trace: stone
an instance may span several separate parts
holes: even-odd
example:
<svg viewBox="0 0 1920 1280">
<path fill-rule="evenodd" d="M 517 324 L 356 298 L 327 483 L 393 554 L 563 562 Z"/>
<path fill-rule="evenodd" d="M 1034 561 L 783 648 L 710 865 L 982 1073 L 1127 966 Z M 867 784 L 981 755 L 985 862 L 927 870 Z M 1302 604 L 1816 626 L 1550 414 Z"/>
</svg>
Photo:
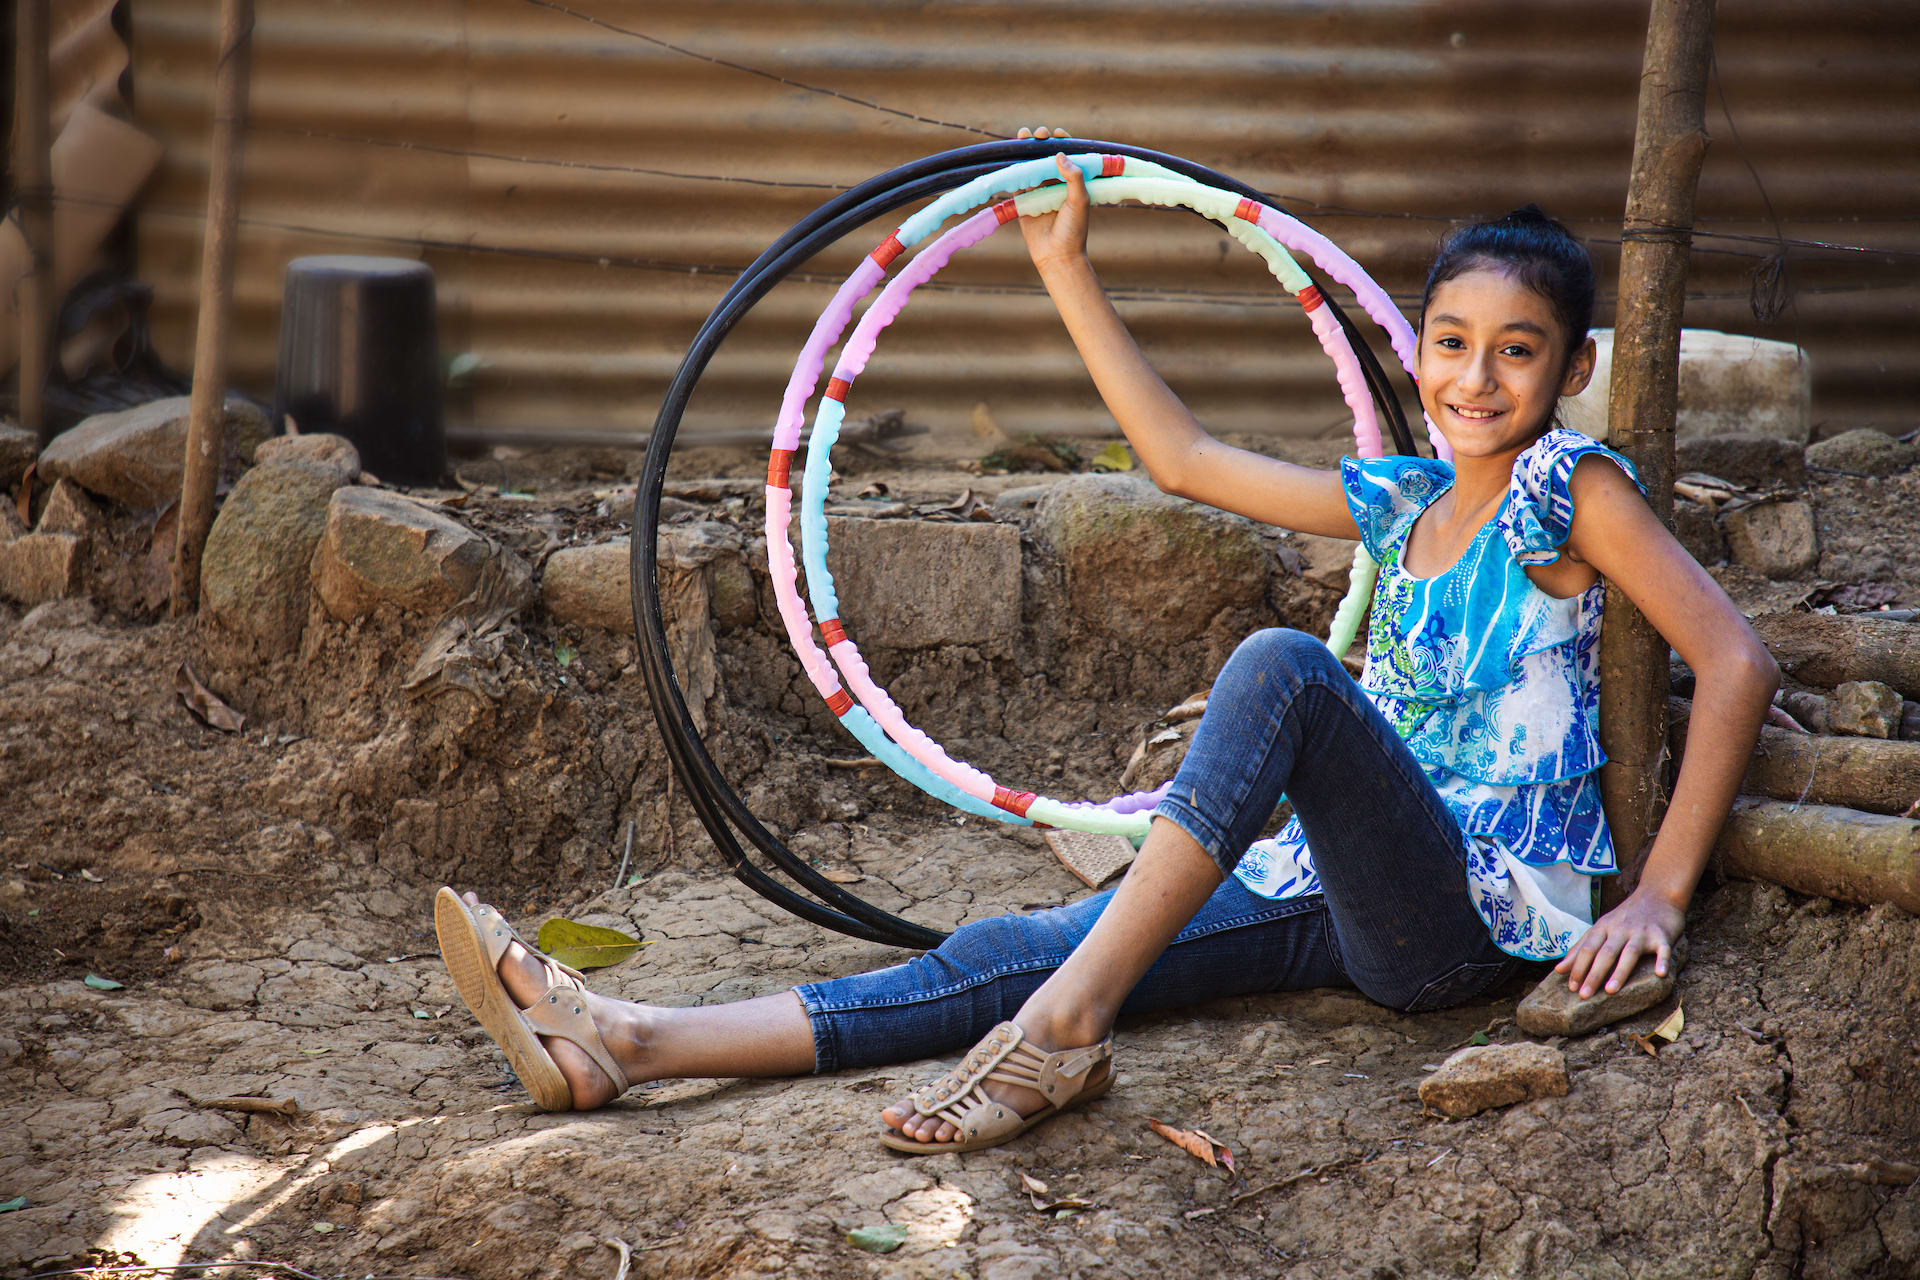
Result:
<svg viewBox="0 0 1920 1280">
<path fill-rule="evenodd" d="M 1694 559 L 1703 566 L 1713 566 L 1725 563 L 1728 557 L 1727 542 L 1712 511 L 1703 504 L 1677 499 L 1674 505 L 1673 530 L 1675 537 Z"/>
<path fill-rule="evenodd" d="M 178 498 L 183 478 L 190 397 L 184 396 L 155 401 L 129 410 L 91 416 L 56 438 L 39 457 L 37 476 L 48 482 L 69 478 L 90 492 L 137 509 L 154 509 Z M 225 403 L 229 444 L 228 475 L 238 472 L 238 462 L 252 457 L 256 445 L 268 435 L 267 418 L 253 402 L 231 395 Z"/>
<path fill-rule="evenodd" d="M 314 552 L 326 530 L 330 499 L 349 480 L 336 465 L 267 460 L 243 474 L 221 506 L 205 543 L 202 563 L 201 610 L 211 622 L 253 641 L 260 656 L 268 657 L 295 652 L 307 619 Z"/>
<path fill-rule="evenodd" d="M 1016 526 L 991 522 L 962 523 L 832 516 L 828 520 L 828 563 L 841 605 L 841 620 L 860 647 L 912 650 L 969 644 L 996 655 L 1011 653 L 1021 633 L 1023 586 L 1021 539 Z"/>
<path fill-rule="evenodd" d="M 11 422 L 0 422 L 0 490 L 10 490 L 20 481 L 29 467 L 33 465 L 39 453 L 38 439 L 35 434 Z"/>
<path fill-rule="evenodd" d="M 16 503 L 4 494 L 0 494 L 0 542 L 10 541 L 25 534 L 29 531 L 18 512 Z"/>
<path fill-rule="evenodd" d="M 1849 681 L 1836 686 L 1829 708 L 1828 725 L 1831 733 L 1887 739 L 1900 737 L 1903 715 L 1903 700 L 1899 692 L 1888 685 L 1877 681 Z"/>
<path fill-rule="evenodd" d="M 1517 1005 L 1516 1024 L 1527 1034 L 1537 1036 L 1579 1036 L 1638 1013 L 1670 997 L 1678 975 L 1686 963 L 1690 944 L 1684 934 L 1671 948 L 1667 976 L 1656 975 L 1654 955 L 1644 955 L 1620 990 L 1609 993 L 1603 987 L 1585 1000 L 1568 988 L 1566 975 L 1551 973 Z"/>
<path fill-rule="evenodd" d="M 1790 578 L 1810 570 L 1819 560 L 1812 508 L 1804 501 L 1755 504 L 1721 516 L 1720 527 L 1725 534 L 1729 558 L 1736 564 L 1775 579 Z"/>
<path fill-rule="evenodd" d="M 1226 609 L 1264 609 L 1269 553 L 1252 521 L 1164 494 L 1147 477 L 1131 474 L 1080 475 L 1058 482 L 1036 510 L 1034 531 L 1061 556 L 1065 571 L 1066 599 L 1076 621 L 1114 640 L 1163 648 L 1204 635 L 1214 617 Z"/>
<path fill-rule="evenodd" d="M 428 614 L 445 613 L 483 588 L 519 608 L 531 598 L 531 575 L 523 560 L 440 511 L 387 490 L 347 485 L 333 491 L 327 510 L 326 529 L 312 560 L 311 577 L 322 604 L 334 618 L 349 622 L 383 607 Z"/>
<path fill-rule="evenodd" d="M 1676 440 L 1676 474 L 1702 472 L 1736 484 L 1763 489 L 1782 487 L 1798 489 L 1804 484 L 1804 464 L 1808 453 L 1796 442 L 1765 435 L 1739 433 L 1733 434 L 1690 437 Z"/>
<path fill-rule="evenodd" d="M 40 533 L 67 533 L 86 537 L 104 528 L 104 519 L 96 505 L 74 481 L 63 478 L 54 483 L 34 530 Z"/>
<path fill-rule="evenodd" d="M 1730 435 L 1764 435 L 1804 446 L 1810 437 L 1812 376 L 1810 360 L 1793 344 L 1704 329 L 1681 330 L 1676 438 Z M 1594 329 L 1598 360 L 1594 375 L 1584 392 L 1562 403 L 1561 416 L 1566 425 L 1600 440 L 1606 440 L 1613 330 Z"/>
<path fill-rule="evenodd" d="M 1301 577 L 1343 594 L 1349 589 L 1351 568 L 1358 545 L 1357 541 L 1300 533 L 1289 533 L 1283 544 L 1291 547 L 1299 553 L 1302 562 Z"/>
<path fill-rule="evenodd" d="M 547 558 L 539 591 L 542 607 L 555 619 L 632 636 L 634 632 L 630 582 L 631 564 L 630 539 L 622 537 L 599 543 L 560 549 Z M 671 623 L 675 615 L 668 603 L 667 581 L 730 558 L 738 563 L 736 540 L 728 527 L 716 522 L 692 522 L 660 528 L 657 559 L 662 573 L 663 613 Z"/>
<path fill-rule="evenodd" d="M 34 532 L 0 543 L 0 597 L 20 604 L 35 605 L 74 594 L 79 588 L 82 563 L 83 538 L 75 534 Z"/>
<path fill-rule="evenodd" d="M 1418 1093 L 1422 1104 L 1431 1111 L 1454 1118 L 1465 1118 L 1489 1109 L 1541 1098 L 1566 1096 L 1570 1090 L 1565 1055 L 1557 1048 L 1530 1042 L 1469 1046 L 1458 1051 L 1419 1084 Z"/>
<path fill-rule="evenodd" d="M 1886 433 L 1869 428 L 1858 428 L 1812 444 L 1806 450 L 1806 462 L 1815 467 L 1880 477 L 1908 468 L 1920 461 L 1920 445 L 1897 440 Z"/>
<path fill-rule="evenodd" d="M 323 467 L 336 471 L 349 483 L 357 480 L 361 472 L 361 459 L 355 446 L 344 437 L 329 433 L 314 433 L 301 435 L 272 437 L 261 442 L 255 451 L 254 464 L 260 466 L 281 462 L 300 462 Z"/>
</svg>

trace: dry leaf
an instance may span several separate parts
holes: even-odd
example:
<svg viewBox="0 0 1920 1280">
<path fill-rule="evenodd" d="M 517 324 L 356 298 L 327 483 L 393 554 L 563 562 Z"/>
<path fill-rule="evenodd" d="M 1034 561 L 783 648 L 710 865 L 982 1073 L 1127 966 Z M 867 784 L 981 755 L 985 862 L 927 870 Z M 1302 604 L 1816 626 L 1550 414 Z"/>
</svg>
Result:
<svg viewBox="0 0 1920 1280">
<path fill-rule="evenodd" d="M 1076 1196 L 1050 1197 L 1048 1183 L 1020 1171 L 1018 1175 L 1036 1211 L 1063 1216 L 1097 1207 L 1092 1201 Z"/>
<path fill-rule="evenodd" d="M 1211 1167 L 1223 1167 L 1230 1172 L 1234 1172 L 1234 1158 L 1230 1148 L 1203 1131 L 1179 1129 L 1150 1118 L 1149 1127 L 1154 1132 Z"/>
<path fill-rule="evenodd" d="M 994 419 L 987 405 L 982 402 L 977 404 L 972 411 L 971 426 L 974 438 L 993 447 L 1003 447 L 1011 442 L 1010 438 Z"/>
<path fill-rule="evenodd" d="M 563 964 L 583 970 L 609 966 L 627 959 L 652 942 L 644 941 L 613 929 L 589 925 L 557 916 L 542 923 L 536 937 L 536 947 Z"/>
<path fill-rule="evenodd" d="M 848 870 L 832 869 L 821 872 L 825 879 L 836 884 L 851 884 L 860 882 L 865 879 L 864 875 Z"/>
<path fill-rule="evenodd" d="M 1672 1014 L 1650 1033 L 1653 1038 L 1671 1043 L 1677 1040 L 1685 1025 L 1683 1007 L 1677 1003 Z"/>
<path fill-rule="evenodd" d="M 191 670 L 187 663 L 182 662 L 175 672 L 174 682 L 175 692 L 189 711 L 198 719 L 215 729 L 236 734 L 245 726 L 245 716 L 235 711 L 204 685 Z"/>
<path fill-rule="evenodd" d="M 1630 1042 L 1646 1052 L 1650 1056 L 1657 1058 L 1659 1054 L 1658 1044 L 1649 1037 L 1634 1033 L 1628 1033 L 1627 1038 Z"/>
<path fill-rule="evenodd" d="M 284 1117 L 296 1117 L 301 1113 L 295 1098 L 276 1100 L 259 1097 L 222 1097 L 195 1101 L 197 1105 L 204 1108 L 230 1110 L 249 1113 L 274 1115 Z"/>
</svg>

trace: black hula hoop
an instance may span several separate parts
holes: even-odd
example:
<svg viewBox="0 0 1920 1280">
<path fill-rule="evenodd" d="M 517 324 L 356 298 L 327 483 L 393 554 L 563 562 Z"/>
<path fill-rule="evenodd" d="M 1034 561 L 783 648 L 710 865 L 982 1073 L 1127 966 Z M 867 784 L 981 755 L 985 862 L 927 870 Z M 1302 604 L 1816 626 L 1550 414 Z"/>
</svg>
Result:
<svg viewBox="0 0 1920 1280">
<path fill-rule="evenodd" d="M 666 391 L 649 440 L 637 493 L 631 540 L 631 596 L 642 669 L 657 722 L 673 768 L 709 836 L 736 877 L 766 899 L 802 919 L 863 940 L 922 950 L 938 946 L 948 935 L 880 909 L 821 875 L 762 825 L 728 783 L 707 752 L 673 671 L 659 596 L 657 542 L 660 503 L 669 457 L 688 400 L 711 358 L 734 325 L 778 283 L 814 255 L 854 229 L 896 209 L 1013 162 L 1064 151 L 1117 153 L 1157 163 L 1195 180 L 1278 207 L 1273 197 L 1203 166 L 1145 148 L 1107 142 L 1058 138 L 991 142 L 946 151 L 887 171 L 832 198 L 794 225 L 742 272 L 701 326 Z M 1353 345 L 1377 408 L 1399 453 L 1418 455 L 1406 418 L 1370 345 L 1330 295 L 1325 301 Z M 816 898 L 801 896 L 751 861 L 735 835 L 735 828 L 792 880 Z"/>
</svg>

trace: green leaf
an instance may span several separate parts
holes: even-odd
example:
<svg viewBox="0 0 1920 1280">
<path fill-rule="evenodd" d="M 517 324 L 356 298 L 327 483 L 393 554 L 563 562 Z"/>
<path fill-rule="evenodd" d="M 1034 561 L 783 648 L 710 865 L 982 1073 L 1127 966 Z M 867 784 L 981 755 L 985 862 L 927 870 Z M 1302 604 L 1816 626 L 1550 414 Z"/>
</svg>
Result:
<svg viewBox="0 0 1920 1280">
<path fill-rule="evenodd" d="M 92 989 L 102 991 L 112 991 L 124 989 L 124 984 L 118 981 L 91 973 L 88 973 L 82 981 L 85 986 Z"/>
<path fill-rule="evenodd" d="M 17 1196 L 0 1203 L 0 1213 L 16 1211 L 30 1206 L 26 1196 Z"/>
<path fill-rule="evenodd" d="M 338 1229 L 335 1224 L 324 1221 L 317 1221 L 310 1224 L 310 1229 L 314 1232 L 320 1234 L 328 1234 Z"/>
<path fill-rule="evenodd" d="M 1135 465 L 1133 458 L 1127 446 L 1118 440 L 1107 444 L 1091 461 L 1092 470 L 1119 472 L 1131 471 Z"/>
<path fill-rule="evenodd" d="M 847 1240 L 856 1247 L 872 1253 L 885 1254 L 898 1249 L 906 1240 L 908 1233 L 907 1227 L 894 1224 L 885 1224 L 877 1226 L 858 1228 L 848 1234 Z"/>
<path fill-rule="evenodd" d="M 577 657 L 577 650 L 569 645 L 562 644 L 555 647 L 554 654 L 557 663 L 563 668 L 569 667 Z"/>
<path fill-rule="evenodd" d="M 1490 1042 L 1488 1035 L 1483 1031 L 1474 1033 L 1467 1043 L 1472 1046 L 1487 1046 Z"/>
<path fill-rule="evenodd" d="M 427 1010 L 418 1009 L 412 1010 L 412 1015 L 415 1019 L 426 1020 L 430 1020 L 432 1016 Z"/>
<path fill-rule="evenodd" d="M 563 918 L 555 918 L 545 922 L 539 929 L 536 942 L 539 949 L 562 963 L 581 970 L 610 966 L 631 957 L 643 946 L 650 944 L 616 930 L 588 925 Z"/>
<path fill-rule="evenodd" d="M 466 384 L 477 370 L 488 366 L 488 362 L 474 352 L 462 352 L 447 358 L 445 364 L 445 381 L 448 388 L 457 388 Z"/>
</svg>

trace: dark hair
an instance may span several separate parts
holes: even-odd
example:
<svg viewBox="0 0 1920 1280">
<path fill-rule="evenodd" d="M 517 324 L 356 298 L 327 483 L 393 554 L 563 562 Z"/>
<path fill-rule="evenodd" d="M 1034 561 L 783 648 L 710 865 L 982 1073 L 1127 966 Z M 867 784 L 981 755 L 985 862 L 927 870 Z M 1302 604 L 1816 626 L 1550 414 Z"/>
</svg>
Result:
<svg viewBox="0 0 1920 1280">
<path fill-rule="evenodd" d="M 1569 337 L 1563 363 L 1584 344 L 1592 320 L 1595 295 L 1595 273 L 1588 253 L 1563 225 L 1545 214 L 1537 205 L 1530 203 L 1497 219 L 1455 227 L 1442 238 L 1426 281 L 1420 312 L 1422 326 L 1436 286 L 1481 266 L 1501 268 L 1545 300 Z"/>
</svg>

